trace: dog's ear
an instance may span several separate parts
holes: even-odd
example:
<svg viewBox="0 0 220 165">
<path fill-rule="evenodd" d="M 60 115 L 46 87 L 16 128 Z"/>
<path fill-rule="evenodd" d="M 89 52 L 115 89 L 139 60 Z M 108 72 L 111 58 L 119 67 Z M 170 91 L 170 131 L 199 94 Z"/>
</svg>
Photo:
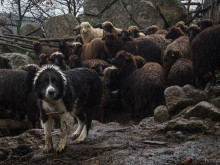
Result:
<svg viewBox="0 0 220 165">
<path fill-rule="evenodd" d="M 28 66 L 26 70 L 27 72 L 27 74 L 25 80 L 27 87 L 27 89 L 28 93 L 32 91 L 33 87 L 33 84 L 34 78 L 36 74 L 39 69 L 39 67 L 33 66 Z"/>
</svg>

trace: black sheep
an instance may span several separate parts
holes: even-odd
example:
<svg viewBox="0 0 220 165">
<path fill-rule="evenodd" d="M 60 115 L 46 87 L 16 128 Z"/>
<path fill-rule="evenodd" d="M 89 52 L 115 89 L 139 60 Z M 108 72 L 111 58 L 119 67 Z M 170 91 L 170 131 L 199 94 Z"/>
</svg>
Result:
<svg viewBox="0 0 220 165">
<path fill-rule="evenodd" d="M 122 98 L 128 105 L 132 107 L 133 118 L 138 119 L 142 119 L 147 116 L 153 115 L 153 112 L 156 107 L 162 103 L 163 99 L 163 94 L 165 86 L 163 71 L 163 69 L 158 63 L 152 62 L 146 63 L 141 69 L 137 69 L 135 58 L 133 55 L 124 51 L 120 51 L 117 55 L 112 61 L 112 64 L 116 66 L 117 68 L 118 83 L 120 83 L 120 88 L 119 88 Z"/>
<path fill-rule="evenodd" d="M 73 54 L 74 50 L 72 44 L 67 43 L 65 40 L 60 40 L 59 43 L 59 52 L 61 52 L 64 56 L 65 61 L 68 63 L 69 56 Z"/>
<path fill-rule="evenodd" d="M 213 21 L 209 19 L 203 19 L 201 20 L 197 23 L 200 28 L 201 32 L 202 31 L 209 27 L 213 26 Z"/>
<path fill-rule="evenodd" d="M 216 25 L 218 26 L 213 26 L 204 30 L 197 35 L 191 43 L 191 46 L 193 54 L 193 67 L 195 72 L 196 78 L 196 84 L 201 87 L 205 85 L 204 78 L 205 75 L 210 72 L 212 73 L 212 79 L 214 83 L 216 80 L 215 72 L 216 68 L 220 66 L 220 25 Z"/>
<path fill-rule="evenodd" d="M 105 45 L 107 48 L 112 57 L 115 57 L 118 51 L 119 52 L 121 50 L 131 53 L 135 55 L 139 55 L 142 56 L 148 63 L 149 61 L 161 63 L 161 51 L 160 49 L 154 42 L 147 38 L 143 39 L 128 41 L 124 41 L 122 40 L 114 34 L 113 33 L 109 33 L 104 36 L 105 44 Z"/>
<path fill-rule="evenodd" d="M 54 64 L 58 66 L 63 70 L 68 70 L 69 69 L 65 62 L 64 58 L 65 58 L 63 54 L 60 52 L 53 52 L 55 53 L 51 54 L 50 59 L 48 60 L 50 60 L 52 64 Z"/>
<path fill-rule="evenodd" d="M 9 62 L 10 62 L 10 60 L 4 57 L 0 57 L 0 69 L 12 69 L 12 68 Z"/>
<path fill-rule="evenodd" d="M 168 86 L 177 85 L 182 87 L 183 86 L 187 84 L 194 85 L 195 85 L 194 80 L 195 79 L 193 67 L 192 61 L 188 59 L 182 58 L 180 58 L 173 64 L 169 72 L 167 80 L 167 84 Z"/>
</svg>

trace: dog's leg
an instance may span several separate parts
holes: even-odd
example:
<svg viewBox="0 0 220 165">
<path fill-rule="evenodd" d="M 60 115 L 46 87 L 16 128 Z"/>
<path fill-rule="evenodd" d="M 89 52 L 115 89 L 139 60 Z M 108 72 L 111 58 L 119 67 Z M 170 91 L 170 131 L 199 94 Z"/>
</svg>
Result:
<svg viewBox="0 0 220 165">
<path fill-rule="evenodd" d="M 72 135 L 72 139 L 74 139 L 78 138 L 82 131 L 83 127 L 84 126 L 82 121 L 77 117 L 76 118 L 78 122 L 78 126 L 76 130 Z"/>
<path fill-rule="evenodd" d="M 67 137 L 69 133 L 71 128 L 74 124 L 75 122 L 73 117 L 69 112 L 65 112 L 65 113 L 61 115 L 61 119 L 60 120 L 61 124 L 60 135 L 60 140 L 58 145 L 56 149 L 56 152 L 60 153 L 61 152 L 65 149 L 66 144 L 67 140 Z"/>
<path fill-rule="evenodd" d="M 53 119 L 50 117 L 48 117 L 48 119 L 44 124 L 45 140 L 45 145 L 44 152 L 47 153 L 51 152 L 53 149 L 52 137 L 52 133 Z"/>
<path fill-rule="evenodd" d="M 87 136 L 87 127 L 85 123 L 84 125 L 80 135 L 76 140 L 77 142 L 81 142 L 85 140 Z"/>
</svg>

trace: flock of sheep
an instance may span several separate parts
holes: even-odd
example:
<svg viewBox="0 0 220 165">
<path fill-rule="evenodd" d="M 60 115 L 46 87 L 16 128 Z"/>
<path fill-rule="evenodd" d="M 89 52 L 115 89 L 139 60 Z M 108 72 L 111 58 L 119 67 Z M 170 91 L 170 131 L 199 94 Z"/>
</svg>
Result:
<svg viewBox="0 0 220 165">
<path fill-rule="evenodd" d="M 71 43 L 61 39 L 59 43 L 59 48 L 52 48 L 37 41 L 33 41 L 34 50 L 39 60 L 39 67 L 48 64 L 53 64 L 58 66 L 63 70 L 85 67 L 96 70 L 103 83 L 102 110 L 119 101 L 119 109 L 124 110 L 130 108 L 133 119 L 141 119 L 147 116 L 151 116 L 156 107 L 164 103 L 164 97 L 163 93 L 166 87 L 174 85 L 182 86 L 186 84 L 190 84 L 199 87 L 204 87 L 207 82 L 217 83 L 216 72 L 220 64 L 220 25 L 214 25 L 211 20 L 205 19 L 193 25 L 187 26 L 183 21 L 179 22 L 174 26 L 168 29 L 160 29 L 154 25 L 147 27 L 143 33 L 139 31 L 136 26 L 132 26 L 127 29 L 116 28 L 111 22 L 105 22 L 94 27 L 87 22 L 82 23 L 76 27 L 76 39 Z M 0 106 L 6 108 L 11 108 L 13 112 L 9 116 L 17 116 L 18 112 L 22 114 L 22 118 L 28 111 L 28 116 L 35 126 L 39 116 L 37 107 L 37 103 L 35 94 L 26 87 L 29 82 L 25 81 L 29 68 L 35 66 L 27 66 L 23 70 L 17 71 L 11 70 L 10 62 L 7 58 L 0 57 L 0 78 Z M 0 113 L 0 118 L 5 118 L 7 115 Z"/>
</svg>

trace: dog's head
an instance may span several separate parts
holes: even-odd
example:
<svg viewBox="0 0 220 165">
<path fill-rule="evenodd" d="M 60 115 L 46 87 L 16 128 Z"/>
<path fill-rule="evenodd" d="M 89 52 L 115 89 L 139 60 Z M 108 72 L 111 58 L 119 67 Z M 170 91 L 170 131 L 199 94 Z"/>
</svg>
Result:
<svg viewBox="0 0 220 165">
<path fill-rule="evenodd" d="M 61 98 L 63 96 L 65 87 L 67 83 L 67 80 L 65 75 L 60 69 L 60 68 L 54 65 L 44 65 L 36 74 L 33 83 L 34 87 L 34 91 L 36 92 L 39 99 L 51 101 L 49 100 L 57 100 Z"/>
</svg>

